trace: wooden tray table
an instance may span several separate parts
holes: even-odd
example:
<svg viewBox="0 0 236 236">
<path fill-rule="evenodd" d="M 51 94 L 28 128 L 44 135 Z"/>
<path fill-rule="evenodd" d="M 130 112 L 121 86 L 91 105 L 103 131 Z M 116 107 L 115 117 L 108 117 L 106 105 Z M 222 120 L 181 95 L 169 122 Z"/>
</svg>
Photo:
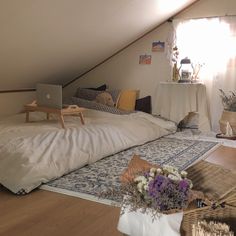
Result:
<svg viewBox="0 0 236 236">
<path fill-rule="evenodd" d="M 55 114 L 57 114 L 62 127 L 63 128 L 65 129 L 65 125 L 64 118 L 65 115 L 78 115 L 80 118 L 81 122 L 83 125 L 85 124 L 82 111 L 83 112 L 85 109 L 86 108 L 82 108 L 76 105 L 68 105 L 66 108 L 58 109 L 46 107 L 42 107 L 37 105 L 36 101 L 34 101 L 30 104 L 28 104 L 23 107 L 25 107 L 26 115 L 26 122 L 30 122 L 29 119 L 29 113 L 32 112 L 38 111 L 39 112 L 45 112 L 46 114 L 46 118 L 48 121 L 50 117 L 50 113 Z"/>
</svg>

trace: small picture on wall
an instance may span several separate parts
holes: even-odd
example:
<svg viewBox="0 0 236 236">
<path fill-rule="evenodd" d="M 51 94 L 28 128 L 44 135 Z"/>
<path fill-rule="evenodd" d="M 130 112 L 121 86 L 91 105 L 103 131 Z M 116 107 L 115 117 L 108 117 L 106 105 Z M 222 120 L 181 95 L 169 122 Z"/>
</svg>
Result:
<svg viewBox="0 0 236 236">
<path fill-rule="evenodd" d="M 164 52 L 165 46 L 165 42 L 157 41 L 159 42 L 153 42 L 152 45 L 152 51 L 155 52 Z"/>
<path fill-rule="evenodd" d="M 152 56 L 150 55 L 140 55 L 139 58 L 139 64 L 151 64 L 151 62 Z"/>
</svg>

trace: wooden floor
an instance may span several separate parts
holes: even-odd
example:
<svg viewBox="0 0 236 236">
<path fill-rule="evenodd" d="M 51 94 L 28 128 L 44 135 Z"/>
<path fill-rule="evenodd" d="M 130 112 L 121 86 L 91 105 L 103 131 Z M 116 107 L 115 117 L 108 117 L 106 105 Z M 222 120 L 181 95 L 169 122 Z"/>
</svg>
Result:
<svg viewBox="0 0 236 236">
<path fill-rule="evenodd" d="M 25 196 L 16 196 L 4 189 L 0 187 L 0 236 L 74 236 L 118 236 L 123 234 L 118 232 L 116 228 L 119 216 L 119 208 L 104 205 L 61 194 L 40 190 L 36 190 Z M 207 159 L 208 161 L 219 164 L 229 169 L 236 170 L 236 149 L 224 147 L 222 146 L 209 155 Z"/>
</svg>

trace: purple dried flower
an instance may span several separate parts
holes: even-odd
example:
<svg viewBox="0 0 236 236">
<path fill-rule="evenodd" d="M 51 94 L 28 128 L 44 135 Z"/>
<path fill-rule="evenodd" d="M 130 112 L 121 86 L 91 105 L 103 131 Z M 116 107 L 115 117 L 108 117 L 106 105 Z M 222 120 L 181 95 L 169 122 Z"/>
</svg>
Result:
<svg viewBox="0 0 236 236">
<path fill-rule="evenodd" d="M 145 172 L 144 174 L 145 178 L 148 178 L 149 176 L 149 172 Z"/>
<path fill-rule="evenodd" d="M 186 180 L 184 179 L 179 182 L 179 186 L 180 190 L 186 191 L 189 187 L 189 182 Z"/>
<path fill-rule="evenodd" d="M 162 175 L 157 175 L 154 179 L 149 182 L 148 190 L 147 194 L 152 200 L 152 207 L 159 210 L 160 211 L 166 211 L 172 209 L 181 209 L 186 206 L 188 197 L 189 183 L 186 179 L 180 181 L 176 181 Z"/>
</svg>

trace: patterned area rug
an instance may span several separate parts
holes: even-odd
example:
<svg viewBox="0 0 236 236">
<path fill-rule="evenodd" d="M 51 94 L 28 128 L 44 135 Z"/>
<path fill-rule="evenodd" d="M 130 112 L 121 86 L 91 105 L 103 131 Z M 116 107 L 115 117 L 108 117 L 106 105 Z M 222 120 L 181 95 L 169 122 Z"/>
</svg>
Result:
<svg viewBox="0 0 236 236">
<path fill-rule="evenodd" d="M 143 145 L 134 147 L 103 159 L 97 162 L 74 171 L 60 178 L 50 182 L 45 185 L 41 186 L 41 189 L 62 193 L 107 204 L 118 205 L 121 201 L 120 197 L 114 196 L 107 199 L 102 199 L 98 197 L 102 191 L 105 191 L 112 188 L 119 189 L 120 183 L 119 179 L 121 174 L 127 166 L 134 154 L 140 155 L 142 159 L 149 161 L 151 163 L 164 165 L 165 164 L 175 166 L 181 170 L 185 169 L 200 159 L 203 159 L 209 152 L 214 150 L 219 144 L 215 142 L 192 140 L 184 140 L 173 138 L 164 137 Z"/>
</svg>

